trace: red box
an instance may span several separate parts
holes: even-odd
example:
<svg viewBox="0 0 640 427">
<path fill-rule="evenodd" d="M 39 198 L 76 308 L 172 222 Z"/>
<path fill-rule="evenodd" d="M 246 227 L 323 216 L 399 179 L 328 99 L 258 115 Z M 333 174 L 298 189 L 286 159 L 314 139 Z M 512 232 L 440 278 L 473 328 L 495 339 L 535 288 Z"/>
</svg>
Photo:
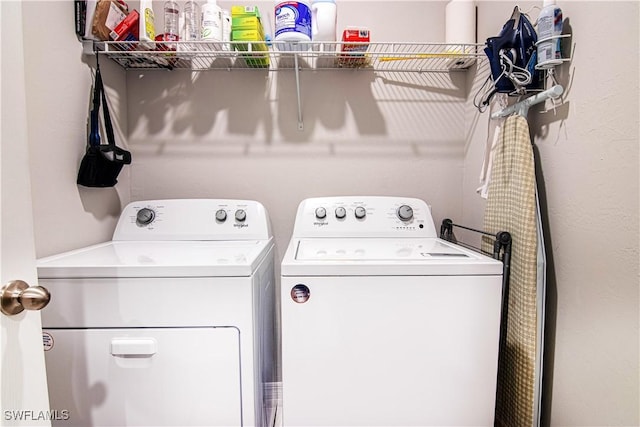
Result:
<svg viewBox="0 0 640 427">
<path fill-rule="evenodd" d="M 350 52 L 347 54 L 339 55 L 340 64 L 352 66 L 361 66 L 366 64 L 367 60 L 364 53 L 367 51 L 370 40 L 370 32 L 368 29 L 360 27 L 348 27 L 343 31 L 342 40 L 341 51 L 344 52 Z M 350 44 L 345 42 L 354 42 L 358 44 Z"/>
<path fill-rule="evenodd" d="M 111 39 L 115 41 L 138 41 L 139 37 L 139 14 L 136 10 L 132 10 L 126 17 L 125 19 L 118 24 L 110 34 Z"/>
</svg>

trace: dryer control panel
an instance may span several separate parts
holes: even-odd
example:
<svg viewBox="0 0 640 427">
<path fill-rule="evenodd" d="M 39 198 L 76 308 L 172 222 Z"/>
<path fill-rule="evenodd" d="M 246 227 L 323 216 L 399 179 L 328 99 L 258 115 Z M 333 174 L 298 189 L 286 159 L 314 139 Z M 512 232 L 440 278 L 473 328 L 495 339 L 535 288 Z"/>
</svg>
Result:
<svg viewBox="0 0 640 427">
<path fill-rule="evenodd" d="M 224 199 L 170 199 L 133 202 L 124 208 L 114 232 L 113 240 L 250 240 L 265 240 L 272 237 L 268 215 L 263 205 L 256 201 Z"/>
<path fill-rule="evenodd" d="M 437 237 L 436 231 L 430 209 L 424 201 L 414 198 L 371 196 L 367 197 L 359 196 L 307 198 L 299 206 L 297 213 L 293 236 L 298 238 L 306 237 Z"/>
</svg>

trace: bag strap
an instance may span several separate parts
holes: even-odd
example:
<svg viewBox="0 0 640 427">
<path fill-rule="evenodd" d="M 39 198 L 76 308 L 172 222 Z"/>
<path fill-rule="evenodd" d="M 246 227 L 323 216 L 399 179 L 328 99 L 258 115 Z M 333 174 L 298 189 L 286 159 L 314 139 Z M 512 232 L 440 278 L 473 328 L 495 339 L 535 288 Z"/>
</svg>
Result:
<svg viewBox="0 0 640 427">
<path fill-rule="evenodd" d="M 100 141 L 99 118 L 99 114 L 101 99 L 102 83 L 99 66 L 96 71 L 94 86 L 93 97 L 93 104 L 92 109 L 90 113 L 90 132 L 88 140 L 90 146 L 99 146 L 101 142 Z"/>
<path fill-rule="evenodd" d="M 107 137 L 108 145 L 112 148 L 116 147 L 115 140 L 112 123 L 109 110 L 105 92 L 103 85 L 102 78 L 98 67 L 96 74 L 96 85 L 98 86 L 103 107 L 103 112 L 106 134 L 107 132 Z M 94 104 L 95 106 L 95 99 Z"/>
</svg>

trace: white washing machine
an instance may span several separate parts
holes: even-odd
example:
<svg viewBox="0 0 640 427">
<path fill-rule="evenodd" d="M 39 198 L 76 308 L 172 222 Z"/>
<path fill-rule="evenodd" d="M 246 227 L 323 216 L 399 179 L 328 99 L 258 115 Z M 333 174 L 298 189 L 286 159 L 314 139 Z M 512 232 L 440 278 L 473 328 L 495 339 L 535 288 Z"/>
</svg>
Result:
<svg viewBox="0 0 640 427">
<path fill-rule="evenodd" d="M 282 348 L 282 418 L 286 426 L 493 426 L 499 339 L 502 279 L 501 262 L 438 239 L 429 207 L 422 200 L 399 197 L 330 197 L 307 199 L 298 208 L 292 239 L 282 262 L 281 302 Z"/>
<path fill-rule="evenodd" d="M 134 202 L 124 208 L 111 241 L 38 260 L 39 282 L 51 291 L 51 303 L 42 313 L 43 333 L 50 399 L 54 426 L 261 426 L 269 424 L 270 415 L 265 413 L 263 385 L 275 381 L 274 306 L 274 246 L 267 213 L 262 205 L 255 201 L 190 199 Z"/>
</svg>

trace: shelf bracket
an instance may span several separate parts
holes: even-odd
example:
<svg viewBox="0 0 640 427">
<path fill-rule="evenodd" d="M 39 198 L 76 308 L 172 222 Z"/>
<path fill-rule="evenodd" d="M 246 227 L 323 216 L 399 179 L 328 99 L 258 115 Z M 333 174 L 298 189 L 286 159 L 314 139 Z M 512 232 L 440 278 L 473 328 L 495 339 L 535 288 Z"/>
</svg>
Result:
<svg viewBox="0 0 640 427">
<path fill-rule="evenodd" d="M 298 130 L 302 132 L 304 128 L 302 116 L 302 107 L 301 100 L 300 83 L 299 74 L 300 70 L 297 52 L 294 56 L 295 77 L 296 85 L 297 100 L 298 116 Z"/>
</svg>

